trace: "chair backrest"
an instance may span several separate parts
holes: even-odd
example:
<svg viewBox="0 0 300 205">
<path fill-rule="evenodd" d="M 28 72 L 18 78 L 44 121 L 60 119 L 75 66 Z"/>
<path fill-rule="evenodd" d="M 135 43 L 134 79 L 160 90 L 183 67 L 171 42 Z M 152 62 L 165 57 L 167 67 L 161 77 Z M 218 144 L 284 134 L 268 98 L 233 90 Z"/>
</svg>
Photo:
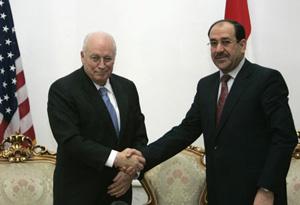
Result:
<svg viewBox="0 0 300 205">
<path fill-rule="evenodd" d="M 22 135 L 12 135 L 4 140 L 4 141 L 0 146 L 0 204 L 11 205 L 53 205 L 53 176 L 56 158 L 54 153 L 51 153 L 44 147 L 38 145 L 34 146 L 29 138 Z"/>
<path fill-rule="evenodd" d="M 287 177 L 287 186 L 288 204 L 291 205 L 298 205 L 300 202 L 300 142 L 298 142 L 298 144 L 295 149 L 293 155 L 291 162 L 290 168 Z M 297 135 L 298 133 L 298 140 L 300 137 L 300 133 L 298 130 Z"/>
<path fill-rule="evenodd" d="M 205 174 L 204 151 L 197 147 L 190 146 L 179 153 L 166 161 L 158 165 L 145 173 L 143 180 L 141 182 L 148 196 L 148 205 L 157 205 L 180 204 L 197 205 L 201 204 L 205 204 L 204 200 L 205 198 L 205 193 L 204 193 L 206 185 Z"/>
</svg>

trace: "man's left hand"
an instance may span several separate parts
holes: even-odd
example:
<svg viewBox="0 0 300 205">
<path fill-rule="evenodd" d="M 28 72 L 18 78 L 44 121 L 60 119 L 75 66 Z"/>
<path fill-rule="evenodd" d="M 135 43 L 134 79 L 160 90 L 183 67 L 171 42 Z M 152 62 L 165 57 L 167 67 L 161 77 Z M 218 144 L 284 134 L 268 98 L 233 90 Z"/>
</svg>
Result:
<svg viewBox="0 0 300 205">
<path fill-rule="evenodd" d="M 108 187 L 108 191 L 107 193 L 118 198 L 119 197 L 123 195 L 127 192 L 131 185 L 132 181 L 134 177 L 127 174 L 121 171 L 119 172 L 118 172 L 117 176 L 113 179 L 113 183 Z"/>
</svg>

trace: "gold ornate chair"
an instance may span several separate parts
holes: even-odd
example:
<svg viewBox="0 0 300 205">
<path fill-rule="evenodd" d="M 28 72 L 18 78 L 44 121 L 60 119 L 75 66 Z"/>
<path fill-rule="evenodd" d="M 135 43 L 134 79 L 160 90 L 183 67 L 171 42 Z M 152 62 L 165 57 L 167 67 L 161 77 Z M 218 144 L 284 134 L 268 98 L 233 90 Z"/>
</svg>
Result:
<svg viewBox="0 0 300 205">
<path fill-rule="evenodd" d="M 295 149 L 293 155 L 291 162 L 290 168 L 287 177 L 287 184 L 288 204 L 291 205 L 298 205 L 300 202 L 300 142 L 298 142 L 298 144 Z M 298 130 L 297 135 L 298 133 L 298 139 L 300 139 L 300 133 Z"/>
<path fill-rule="evenodd" d="M 147 205 L 167 205 L 184 204 L 193 205 L 206 204 L 205 197 L 206 197 L 205 186 L 206 188 L 205 175 L 204 151 L 198 147 L 190 146 L 179 153 L 166 161 L 158 165 L 145 173 L 143 180 L 141 182 L 148 196 L 148 200 Z"/>
<path fill-rule="evenodd" d="M 38 145 L 34 146 L 28 137 L 21 135 L 12 135 L 4 140 L 4 141 L 0 146 L 0 205 L 53 205 L 53 196 L 52 192 L 53 184 L 53 175 L 56 159 L 55 154 L 49 152 L 43 147 Z"/>
</svg>

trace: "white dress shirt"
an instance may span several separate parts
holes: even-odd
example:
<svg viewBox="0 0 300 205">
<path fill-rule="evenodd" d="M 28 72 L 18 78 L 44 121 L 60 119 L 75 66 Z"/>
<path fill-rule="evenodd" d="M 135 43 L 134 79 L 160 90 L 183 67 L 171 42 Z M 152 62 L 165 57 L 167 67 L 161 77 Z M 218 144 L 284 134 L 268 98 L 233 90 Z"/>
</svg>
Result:
<svg viewBox="0 0 300 205">
<path fill-rule="evenodd" d="M 115 96 L 113 92 L 113 90 L 110 83 L 109 78 L 104 86 L 99 86 L 98 84 L 94 83 L 94 84 L 98 91 L 101 87 L 105 87 L 106 88 L 108 92 L 107 92 L 109 99 L 111 102 L 116 112 L 117 117 L 119 126 L 119 130 L 121 127 L 120 118 L 120 114 L 117 103 Z M 114 162 L 117 155 L 118 151 L 112 149 L 110 154 L 105 164 L 105 165 L 109 167 L 113 167 Z"/>
<path fill-rule="evenodd" d="M 243 58 L 238 65 L 238 66 L 228 73 L 226 73 L 232 77 L 228 80 L 227 84 L 228 88 L 228 93 L 229 93 L 235 79 L 238 73 L 241 69 L 245 62 L 245 58 Z M 218 95 L 218 99 L 219 99 L 221 91 L 221 81 L 220 81 Z M 221 78 L 224 74 L 221 70 L 220 72 L 220 78 L 221 80 Z"/>
</svg>

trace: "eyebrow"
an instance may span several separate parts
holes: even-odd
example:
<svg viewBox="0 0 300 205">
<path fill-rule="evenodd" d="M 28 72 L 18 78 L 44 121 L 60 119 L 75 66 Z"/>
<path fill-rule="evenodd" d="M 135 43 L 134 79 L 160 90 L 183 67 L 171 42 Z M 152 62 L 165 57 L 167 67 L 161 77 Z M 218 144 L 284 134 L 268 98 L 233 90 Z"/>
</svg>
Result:
<svg viewBox="0 0 300 205">
<path fill-rule="evenodd" d="M 233 40 L 229 37 L 223 37 L 219 40 Z M 218 40 L 215 38 L 210 38 L 210 40 Z"/>
</svg>

